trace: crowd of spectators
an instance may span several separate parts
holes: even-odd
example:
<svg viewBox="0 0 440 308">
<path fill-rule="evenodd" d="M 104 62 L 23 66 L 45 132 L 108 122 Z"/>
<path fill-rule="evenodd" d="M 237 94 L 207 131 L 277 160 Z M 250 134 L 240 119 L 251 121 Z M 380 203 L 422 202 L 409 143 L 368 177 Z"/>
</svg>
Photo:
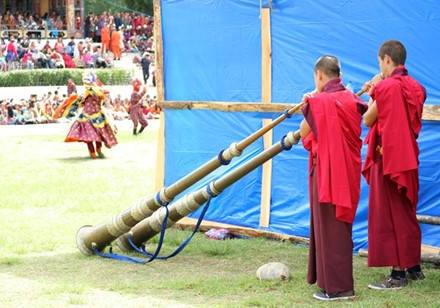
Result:
<svg viewBox="0 0 440 308">
<path fill-rule="evenodd" d="M 54 119 L 55 110 L 60 106 L 68 96 L 67 92 L 62 95 L 57 89 L 53 92 L 48 92 L 40 97 L 36 95 L 31 95 L 29 99 L 22 99 L 16 102 L 14 99 L 0 100 L 0 125 L 14 125 L 37 124 L 71 121 L 75 115 L 68 119 Z M 119 93 L 113 96 L 110 92 L 106 97 L 103 106 L 108 114 L 115 120 L 124 120 L 129 119 L 129 115 L 130 97 L 122 97 Z M 156 119 L 161 110 L 157 105 L 156 95 L 152 97 L 147 94 L 142 100 L 143 111 L 148 119 Z M 77 91 L 74 89 L 72 95 Z"/>
<path fill-rule="evenodd" d="M 107 12 L 97 15 L 90 13 L 86 16 L 83 24 L 77 16 L 75 28 L 76 32 L 72 37 L 65 37 L 66 21 L 63 17 L 54 12 L 41 17 L 37 14 L 23 13 L 19 11 L 12 13 L 8 11 L 0 17 L 0 28 L 7 31 L 10 37 L 1 37 L 0 42 L 0 70 L 48 68 L 103 68 L 112 66 L 113 61 L 119 61 L 122 53 L 138 53 L 143 56 L 146 52 L 153 59 L 154 52 L 153 29 L 154 22 L 153 17 L 139 14 L 126 12 L 113 15 Z M 23 28 L 27 30 L 23 37 L 18 37 L 13 30 Z M 49 29 L 50 38 L 42 38 L 41 29 Z"/>
<path fill-rule="evenodd" d="M 139 14 L 126 12 L 113 15 L 107 12 L 97 15 L 89 12 L 83 23 L 78 16 L 75 21 L 76 33 L 70 37 L 65 37 L 66 20 L 55 12 L 41 16 L 33 13 L 25 13 L 18 11 L 12 13 L 8 11 L 0 15 L 0 30 L 6 30 L 9 36 L 0 38 L 0 70 L 6 71 L 15 69 L 64 68 L 101 68 L 110 67 L 126 53 L 136 54 L 133 61 L 143 72 L 145 84 L 149 75 L 153 77 L 151 83 L 155 86 L 154 64 L 153 17 Z M 0 125 L 15 125 L 49 123 L 67 120 L 53 118 L 55 109 L 67 98 L 68 94 L 61 94 L 56 91 L 53 93 L 49 92 L 40 97 L 33 95 L 28 99 L 15 100 L 11 99 L 0 100 Z M 110 93 L 105 102 L 105 107 L 116 120 L 129 119 L 129 97 L 122 98 L 119 93 L 113 98 Z M 156 118 L 159 110 L 155 96 L 146 95 L 143 101 L 143 109 L 148 118 Z M 26 29 L 24 36 L 15 35 L 19 29 Z M 49 37 L 42 37 L 43 30 L 48 30 Z M 115 37 L 119 37 L 117 42 L 111 40 Z M 146 67 L 150 69 L 145 72 Z"/>
</svg>

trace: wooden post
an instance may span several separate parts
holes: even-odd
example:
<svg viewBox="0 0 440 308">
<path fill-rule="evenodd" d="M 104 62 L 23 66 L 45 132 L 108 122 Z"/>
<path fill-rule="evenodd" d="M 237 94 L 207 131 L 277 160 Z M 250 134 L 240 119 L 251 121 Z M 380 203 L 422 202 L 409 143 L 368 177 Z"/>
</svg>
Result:
<svg viewBox="0 0 440 308">
<path fill-rule="evenodd" d="M 75 14 L 74 12 L 75 8 L 74 4 L 74 0 L 67 0 L 66 3 L 66 14 L 67 32 L 67 37 L 63 37 L 66 38 L 70 37 L 69 38 L 74 35 L 76 31 L 75 22 Z"/>
<path fill-rule="evenodd" d="M 165 101 L 164 93 L 165 89 L 164 88 L 163 59 L 163 45 L 160 0 L 154 0 L 154 23 L 155 57 L 155 65 L 156 69 L 155 72 L 157 96 L 157 103 Z M 158 139 L 156 161 L 156 172 L 155 185 L 157 191 L 164 186 L 165 151 L 164 133 L 165 129 L 165 121 L 163 113 L 161 111 L 159 122 L 160 120 L 158 135 Z"/>
<path fill-rule="evenodd" d="M 271 100 L 271 44 L 270 21 L 270 8 L 261 8 L 261 29 L 262 51 L 262 104 L 270 104 Z M 269 227 L 270 219 L 271 188 L 272 168 L 272 161 L 269 160 L 262 165 L 262 182 L 259 225 L 262 227 Z M 263 141 L 264 149 L 269 148 L 272 144 L 273 135 L 271 130 L 263 136 Z M 272 120 L 268 119 L 263 119 L 263 126 L 267 125 Z"/>
</svg>

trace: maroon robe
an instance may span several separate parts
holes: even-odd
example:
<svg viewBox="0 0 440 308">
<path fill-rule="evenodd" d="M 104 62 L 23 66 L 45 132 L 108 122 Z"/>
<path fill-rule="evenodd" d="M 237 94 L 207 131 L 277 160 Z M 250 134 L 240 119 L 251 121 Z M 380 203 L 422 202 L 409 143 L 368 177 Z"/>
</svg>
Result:
<svg viewBox="0 0 440 308">
<path fill-rule="evenodd" d="M 372 97 L 376 102 L 378 114 L 378 118 L 369 131 L 365 141 L 368 145 L 367 154 L 362 172 L 367 182 L 370 186 L 368 222 L 368 266 L 399 266 L 404 269 L 420 264 L 421 236 L 420 227 L 416 217 L 416 208 L 418 200 L 419 183 L 418 179 L 419 151 L 417 140 L 421 127 L 421 117 L 426 94 L 425 90 L 417 81 L 410 77 L 404 66 L 400 66 L 395 69 L 390 77 L 377 84 L 372 93 Z"/>
<path fill-rule="evenodd" d="M 353 290 L 354 286 L 352 267 L 353 244 L 352 239 L 352 223 L 354 219 L 360 195 L 361 148 L 362 142 L 360 138 L 362 115 L 367 109 L 366 105 L 356 96 L 351 92 L 345 89 L 340 79 L 336 78 L 325 84 L 324 91 L 309 98 L 303 108 L 303 112 L 308 123 L 311 128 L 311 132 L 303 141 L 304 147 L 310 151 L 309 169 L 310 173 L 309 181 L 311 214 L 309 259 L 307 281 L 311 284 L 316 282 L 319 287 L 329 293 Z"/>
<path fill-rule="evenodd" d="M 145 90 L 141 91 L 142 92 L 137 92 L 134 90 L 131 95 L 130 100 L 130 117 L 133 123 L 135 129 L 138 125 L 138 123 L 140 123 L 142 127 L 146 127 L 148 125 L 148 121 L 145 115 L 142 110 L 142 103 L 141 101 L 146 92 Z"/>
</svg>

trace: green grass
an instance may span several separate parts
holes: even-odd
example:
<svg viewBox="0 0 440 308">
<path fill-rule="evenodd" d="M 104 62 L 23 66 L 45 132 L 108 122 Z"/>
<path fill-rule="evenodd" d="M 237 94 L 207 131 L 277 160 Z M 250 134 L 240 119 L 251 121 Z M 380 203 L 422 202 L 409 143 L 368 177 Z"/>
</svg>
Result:
<svg viewBox="0 0 440 308">
<path fill-rule="evenodd" d="M 389 268 L 367 268 L 365 258 L 354 256 L 354 272 L 357 297 L 354 301 L 339 303 L 323 303 L 313 299 L 312 295 L 318 288 L 305 282 L 308 253 L 306 246 L 260 238 L 219 241 L 207 239 L 202 233 L 197 233 L 186 248 L 175 257 L 167 260 L 157 260 L 143 265 L 81 254 L 76 246 L 76 233 L 82 225 L 97 225 L 126 209 L 140 199 L 154 194 L 156 150 L 156 132 L 151 129 L 136 137 L 131 136 L 130 126 L 120 130 L 118 136 L 119 144 L 114 148 L 105 150 L 106 160 L 89 160 L 84 143 L 63 143 L 68 126 L 54 125 L 46 134 L 4 134 L 6 127 L 0 127 L 0 162 L 2 173 L 0 182 L 0 307 L 220 307 L 302 307 L 319 306 L 392 307 L 440 307 L 440 271 L 427 263 L 423 265 L 427 279 L 399 291 L 374 291 L 367 288 L 368 283 L 382 279 L 388 272 Z M 290 268 L 292 277 L 289 281 L 258 281 L 255 272 L 260 265 L 273 261 L 283 262 Z M 162 255 L 170 254 L 191 234 L 191 230 L 180 230 L 171 227 L 166 233 Z M 147 243 L 148 252 L 154 251 L 158 242 L 157 235 Z M 7 127 L 8 132 L 15 128 L 18 132 L 23 127 Z M 141 258 L 140 254 L 130 253 L 130 257 Z M 121 253 L 116 245 L 113 252 Z"/>
</svg>

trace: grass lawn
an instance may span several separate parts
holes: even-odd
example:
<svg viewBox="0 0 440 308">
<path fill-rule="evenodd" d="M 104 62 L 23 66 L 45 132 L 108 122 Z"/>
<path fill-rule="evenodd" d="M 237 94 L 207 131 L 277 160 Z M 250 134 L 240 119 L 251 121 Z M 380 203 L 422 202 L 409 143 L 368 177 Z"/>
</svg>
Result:
<svg viewBox="0 0 440 308">
<path fill-rule="evenodd" d="M 132 136 L 130 122 L 121 122 L 118 135 L 119 144 L 111 149 L 105 149 L 106 159 L 90 160 L 84 143 L 63 143 L 69 124 L 0 127 L 0 282 L 0 307 L 295 307 L 330 306 L 311 298 L 317 288 L 305 282 L 308 251 L 306 246 L 260 238 L 219 241 L 207 239 L 203 233 L 197 233 L 186 248 L 174 258 L 141 264 L 83 255 L 76 246 L 76 233 L 81 226 L 99 224 L 128 208 L 138 200 L 154 194 L 157 128 L 159 120 L 153 120 L 141 136 Z M 440 271 L 429 264 L 422 264 L 427 279 L 399 291 L 374 291 L 367 288 L 368 283 L 383 279 L 389 272 L 388 268 L 367 268 L 365 258 L 354 256 L 354 273 L 357 298 L 352 301 L 330 304 L 336 306 L 377 307 L 440 307 Z M 291 269 L 291 279 L 287 281 L 258 281 L 255 272 L 260 265 L 273 261 L 284 262 Z M 166 234 L 162 254 L 172 253 L 190 234 L 190 230 L 169 228 Z M 157 240 L 157 236 L 147 243 L 148 251 L 155 251 Z M 131 253 L 131 257 L 140 258 L 139 254 Z M 112 251 L 121 254 L 116 245 Z"/>
</svg>

